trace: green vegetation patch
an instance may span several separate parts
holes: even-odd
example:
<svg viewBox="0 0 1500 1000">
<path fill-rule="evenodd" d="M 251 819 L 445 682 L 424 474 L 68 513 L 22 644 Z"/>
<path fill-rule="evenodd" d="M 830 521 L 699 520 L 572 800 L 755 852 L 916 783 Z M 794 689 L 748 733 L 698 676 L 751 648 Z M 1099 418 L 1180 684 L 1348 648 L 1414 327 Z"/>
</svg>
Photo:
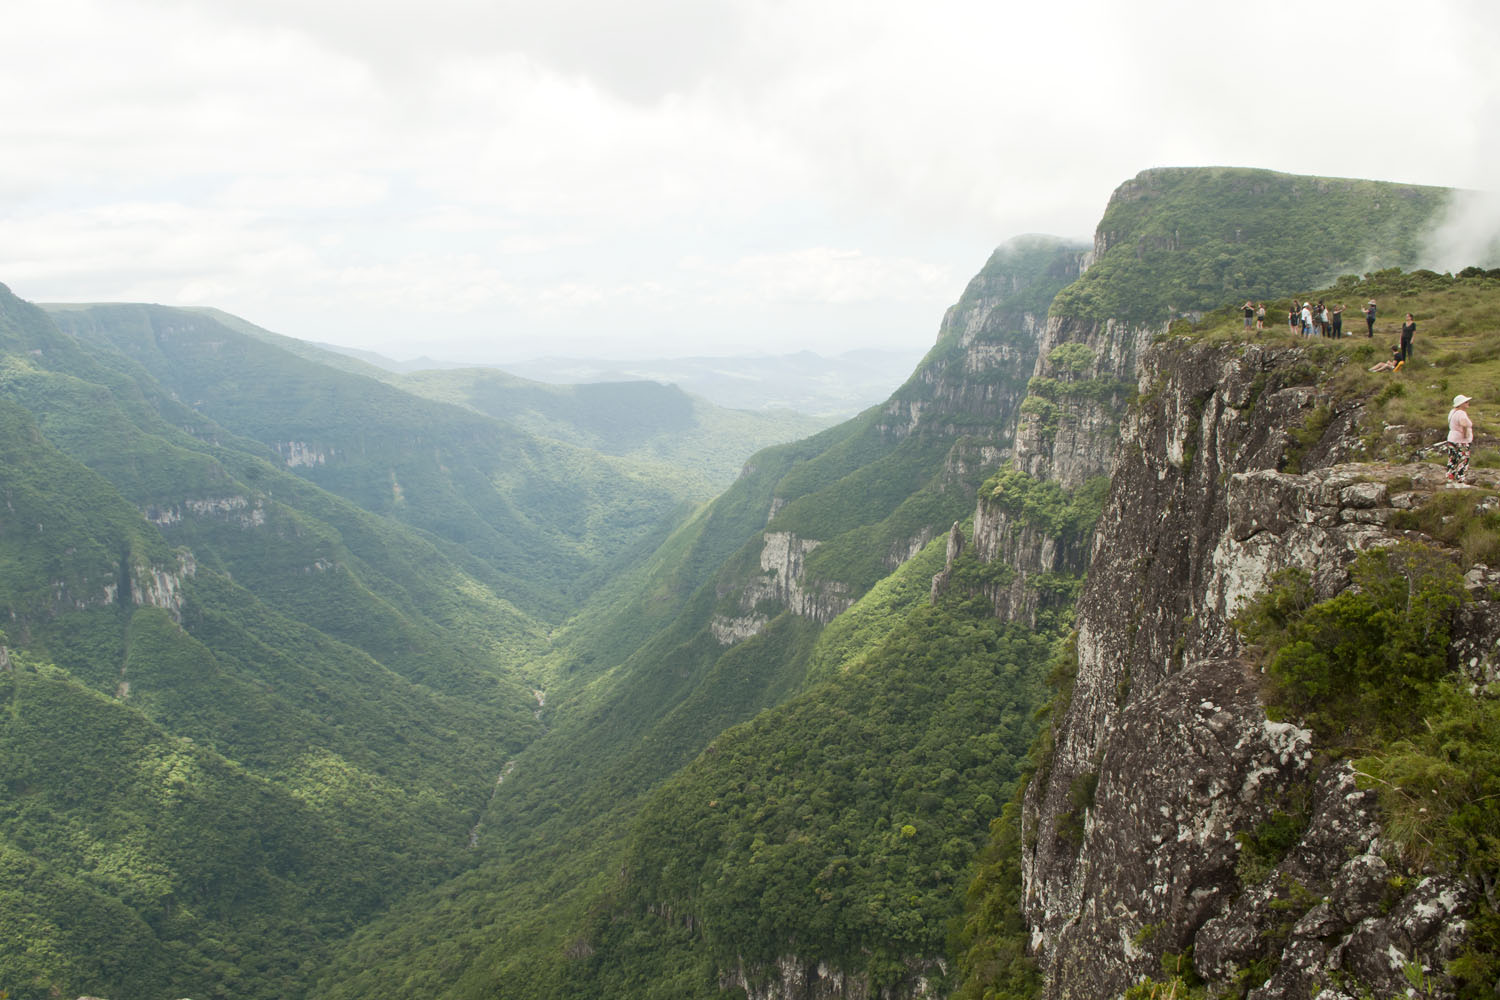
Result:
<svg viewBox="0 0 1500 1000">
<path fill-rule="evenodd" d="M 1271 587 L 1247 609 L 1238 624 L 1259 650 L 1269 681 L 1268 701 L 1275 709 L 1308 719 L 1326 752 L 1352 756 L 1362 784 L 1378 790 L 1386 833 L 1399 847 L 1412 870 L 1433 866 L 1495 886 L 1500 878 L 1500 701 L 1448 670 L 1447 649 L 1454 611 L 1467 597 L 1456 567 L 1438 551 L 1410 542 L 1361 554 L 1351 569 L 1353 586 L 1328 600 L 1317 601 L 1304 574 L 1289 571 L 1273 578 Z M 1449 968 L 1465 998 L 1487 997 L 1500 966 L 1500 921 L 1492 897 L 1480 897 L 1465 951 Z M 1286 830 L 1257 833 L 1269 849 L 1284 840 L 1295 820 L 1288 816 Z"/>
<path fill-rule="evenodd" d="M 1330 599 L 1317 602 L 1307 573 L 1290 569 L 1272 577 L 1270 588 L 1247 608 L 1238 621 L 1244 636 L 1261 650 L 1272 685 L 1272 702 L 1308 719 L 1321 731 L 1384 735 L 1409 725 L 1411 705 L 1447 672 L 1447 648 L 1453 612 L 1467 597 L 1460 574 L 1451 561 L 1435 550 L 1412 542 L 1362 553 L 1351 568 L 1352 586 Z"/>
<path fill-rule="evenodd" d="M 1049 536 L 1065 543 L 1078 542 L 1090 536 L 1102 512 L 1109 485 L 1109 477 L 1095 477 L 1076 490 L 1070 492 L 1052 480 L 1039 480 L 1017 469 L 1007 467 L 994 474 L 981 488 L 980 496 L 990 504 L 1006 512 L 1020 524 L 1036 528 Z"/>
<path fill-rule="evenodd" d="M 666 951 L 633 946 L 632 951 L 653 963 L 632 973 L 642 980 L 659 964 L 665 975 L 689 961 L 678 948 L 703 949 L 721 970 L 743 963 L 757 976 L 786 954 L 814 955 L 846 971 L 867 974 L 885 989 L 911 976 L 910 958 L 945 954 L 944 929 L 954 915 L 987 817 L 1009 796 L 1034 730 L 1033 710 L 1041 695 L 1040 675 L 1051 645 L 1041 637 L 990 618 L 980 603 L 919 606 L 902 627 L 851 670 L 720 736 L 700 758 L 656 795 L 637 823 L 619 906 L 594 926 L 601 955 L 640 934 L 650 934 Z M 584 959 L 575 968 L 600 994 L 620 995 L 622 969 Z M 717 996 L 713 983 L 704 981 L 682 996 Z M 685 917 L 693 929 L 689 942 L 673 945 Z"/>
<path fill-rule="evenodd" d="M 1097 229 L 1104 248 L 1087 272 L 1057 295 L 1050 310 L 1055 315 L 1159 324 L 1177 315 L 1285 295 L 1290 289 L 1316 287 L 1341 274 L 1369 267 L 1411 267 L 1419 262 L 1423 235 L 1450 200 L 1449 190 L 1371 181 L 1310 177 L 1239 168 L 1149 169 L 1116 191 Z"/>
</svg>

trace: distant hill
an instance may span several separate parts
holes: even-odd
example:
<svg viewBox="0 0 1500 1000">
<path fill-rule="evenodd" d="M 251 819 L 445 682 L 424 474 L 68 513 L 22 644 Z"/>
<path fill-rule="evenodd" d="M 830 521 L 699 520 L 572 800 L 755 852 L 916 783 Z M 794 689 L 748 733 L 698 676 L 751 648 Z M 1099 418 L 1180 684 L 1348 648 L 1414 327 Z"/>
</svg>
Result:
<svg viewBox="0 0 1500 1000">
<path fill-rule="evenodd" d="M 421 359 L 403 364 L 377 354 L 306 342 L 279 335 L 217 309 L 186 309 L 323 366 L 383 381 L 420 396 L 462 406 L 515 425 L 534 435 L 629 459 L 652 470 L 652 475 L 693 499 L 707 501 L 728 486 L 740 473 L 744 460 L 760 449 L 813 434 L 855 411 L 829 412 L 767 404 L 752 384 L 736 386 L 738 402 L 709 401 L 709 394 L 690 391 L 669 377 L 618 372 L 615 378 L 575 378 L 580 370 L 603 372 L 613 363 L 569 362 L 555 372 L 556 377 L 523 378 L 495 367 L 458 365 Z M 809 377 L 823 378 L 828 384 L 807 400 L 823 408 L 848 397 L 847 378 L 863 378 L 870 404 L 881 398 L 909 372 L 910 360 L 895 368 L 856 361 L 837 379 L 817 374 L 827 362 L 807 354 L 814 363 L 805 373 L 794 363 L 785 364 L 784 381 L 805 385 Z M 684 362 L 667 361 L 663 371 L 683 370 Z M 702 359 L 732 367 L 742 359 Z M 80 306 L 47 306 L 55 312 L 74 311 Z"/>
<path fill-rule="evenodd" d="M 787 409 L 742 410 L 715 405 L 674 385 L 653 381 L 592 382 L 573 385 L 553 385 L 519 378 L 494 368 L 428 370 L 390 378 L 392 383 L 417 395 L 458 404 L 516 425 L 540 437 L 551 438 L 638 463 L 641 467 L 655 469 L 664 481 L 681 482 L 683 492 L 706 502 L 736 480 L 749 456 L 766 447 L 806 437 L 833 423 L 832 418 L 807 416 Z"/>
<path fill-rule="evenodd" d="M 1378 419 L 1347 445 L 1363 449 L 1440 406 L 1454 385 L 1492 397 L 1494 290 L 1433 274 L 1335 280 L 1328 293 L 1419 312 L 1434 378 L 1397 382 L 1363 371 L 1380 342 L 1293 343 L 1279 329 L 1243 347 L 1245 377 L 1225 387 L 1215 353 L 1192 354 L 1185 312 L 1226 341 L 1244 296 L 1283 302 L 1362 262 L 1402 262 L 1446 202 L 1441 190 L 1229 169 L 1148 171 L 1120 187 L 1091 246 L 1038 235 L 1000 246 L 943 318 L 933 348 L 883 401 L 832 427 L 742 458 L 732 485 L 692 511 L 674 441 L 712 447 L 717 431 L 687 390 L 635 365 L 598 385 L 548 386 L 486 368 L 396 373 L 217 314 L 136 306 L 40 311 L 0 294 L 0 905 L 0 928 L 20 928 L 28 949 L 0 950 L 0 987 L 25 1000 L 82 991 L 129 1000 L 166 997 L 718 1000 L 749 996 L 1037 996 L 1036 953 L 1021 912 L 1022 851 L 1067 860 L 1085 840 L 1141 848 L 1135 829 L 1100 839 L 1093 820 L 1095 787 L 1134 807 L 1131 782 L 1092 781 L 1116 762 L 1047 741 L 1047 729 L 1079 707 L 1181 708 L 1187 734 L 1204 699 L 1142 700 L 1158 678 L 1192 674 L 1181 654 L 1202 627 L 1192 582 L 1217 567 L 1214 545 L 1173 556 L 1212 520 L 1195 514 L 1239 487 L 1217 474 L 1227 460 L 1317 467 L 1321 433 L 1355 419 L 1340 386 L 1370 389 Z M 1089 968 L 1103 948 L 1133 956 L 1132 979 L 1159 969 L 1190 932 L 1164 921 L 1105 936 L 1069 964 Z M 1490 491 L 1456 491 L 1423 517 L 1459 538 L 1465 495 L 1477 543 L 1492 544 Z M 1028 779 L 1058 806 L 1040 838 L 1023 835 L 1007 802 Z M 1121 912 L 1083 884 L 1048 915 L 1064 926 Z M 1178 389 L 1142 385 L 1151 358 L 1178 358 Z M 1247 446 L 1209 447 L 1211 427 L 1267 429 Z M 1078 668 L 1128 646 L 1129 675 Z M 1160 842 L 1190 866 L 1203 853 L 1173 832 Z M 1101 629 L 1080 593 L 1122 611 Z M 1131 421 L 1149 409 L 1161 434 L 1142 439 Z M 1270 348 L 1297 362 L 1254 375 Z M 1103 852 L 1090 871 L 1112 877 L 1120 867 Z M 1380 517 L 1406 531 L 1406 509 Z"/>
<path fill-rule="evenodd" d="M 907 377 L 923 352 L 917 346 L 909 351 L 860 349 L 829 357 L 806 351 L 782 355 L 736 356 L 704 356 L 634 360 L 542 358 L 485 366 L 420 359 L 402 362 L 375 353 L 327 345 L 319 346 L 398 374 L 459 368 L 501 369 L 511 374 L 543 383 L 566 384 L 648 381 L 671 384 L 728 409 L 760 411 L 790 410 L 826 420 L 848 417 L 887 398 L 892 390 Z"/>
<path fill-rule="evenodd" d="M 482 561 L 506 579 L 505 596 L 530 613 L 555 620 L 565 616 L 614 561 L 633 559 L 636 545 L 649 541 L 694 497 L 680 480 L 632 467 L 630 463 L 564 443 L 540 438 L 473 410 L 416 396 L 378 379 L 309 360 L 265 338 L 241 333 L 199 313 L 146 305 L 103 305 L 54 311 L 49 315 L 69 334 L 90 345 L 104 345 L 140 364 L 158 383 L 195 412 L 271 451 L 287 470 L 366 509 L 420 529 Z"/>
</svg>

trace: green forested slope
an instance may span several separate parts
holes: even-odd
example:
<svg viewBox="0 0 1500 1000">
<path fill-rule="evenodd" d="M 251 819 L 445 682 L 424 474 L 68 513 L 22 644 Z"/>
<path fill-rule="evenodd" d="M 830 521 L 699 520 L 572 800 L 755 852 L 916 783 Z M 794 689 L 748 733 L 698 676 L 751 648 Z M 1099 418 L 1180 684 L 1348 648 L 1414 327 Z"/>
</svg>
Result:
<svg viewBox="0 0 1500 1000">
<path fill-rule="evenodd" d="M 1290 175 L 1265 170 L 1227 168 L 1159 168 L 1145 171 L 1116 191 L 1097 229 L 1103 250 L 1082 278 L 1059 295 L 1052 308 L 1057 315 L 1159 323 L 1183 314 L 1217 308 L 1225 303 L 1303 295 L 1341 275 L 1420 266 L 1425 238 L 1452 195 L 1449 189 L 1375 181 Z"/>
<path fill-rule="evenodd" d="M 533 434 L 627 459 L 648 468 L 686 495 L 708 501 L 735 481 L 746 457 L 766 447 L 804 437 L 826 427 L 831 421 L 778 410 L 747 411 L 726 409 L 690 395 L 675 386 L 646 381 L 551 385 L 522 379 L 492 368 L 425 371 L 386 379 L 414 394 L 462 405 L 513 424 Z"/>
<path fill-rule="evenodd" d="M 307 361 L 262 340 L 232 330 L 199 313 L 148 306 L 100 306 L 56 311 L 53 315 L 65 330 L 93 344 L 107 345 L 130 357 L 194 412 L 271 450 L 289 470 L 361 507 L 417 527 L 485 562 L 506 581 L 502 595 L 529 613 L 558 621 L 645 541 L 659 542 L 661 528 L 681 511 L 683 500 L 642 469 L 564 444 L 537 438 L 473 411 L 424 399 L 370 378 Z"/>
<path fill-rule="evenodd" d="M 469 834 L 506 758 L 535 737 L 534 700 L 516 665 L 539 642 L 540 626 L 493 594 L 483 563 L 456 564 L 433 542 L 278 470 L 260 447 L 184 410 L 129 362 L 100 349 L 84 350 L 33 308 L 0 292 L 0 597 L 7 633 L 0 671 L 6 709 L 0 722 L 0 856 L 13 877 L 0 886 L 6 928 L 25 928 L 26 949 L 0 951 L 0 987 L 21 998 L 87 992 L 111 996 L 228 995 L 266 998 L 299 995 L 323 961 L 329 943 L 409 891 L 452 875 L 467 862 Z"/>
<path fill-rule="evenodd" d="M 742 969 L 752 983 L 784 957 L 867 975 L 878 988 L 909 986 L 918 975 L 940 983 L 948 922 L 957 914 L 969 864 L 988 820 L 1012 789 L 1032 734 L 1042 666 L 1051 647 L 1048 638 L 995 621 L 982 600 L 916 608 L 854 668 L 719 736 L 692 765 L 662 787 L 640 813 L 611 901 L 588 926 L 590 954 L 572 963 L 563 996 L 718 997 L 722 970 Z"/>
<path fill-rule="evenodd" d="M 91 994 L 146 1000 L 185 995 L 295 996 L 318 967 L 326 944 L 405 889 L 452 869 L 462 850 L 461 816 L 438 790 L 422 794 L 352 766 L 329 750 L 305 751 L 293 770 L 269 780 L 187 736 L 173 735 L 137 708 L 83 686 L 43 660 L 12 651 L 10 669 L 0 674 L 0 789 L 0 861 L 11 875 L 0 884 L 0 902 L 9 941 L 24 927 L 24 949 L 0 948 L 0 977 L 14 998 Z M 441 827 L 458 818 L 460 829 Z"/>
</svg>

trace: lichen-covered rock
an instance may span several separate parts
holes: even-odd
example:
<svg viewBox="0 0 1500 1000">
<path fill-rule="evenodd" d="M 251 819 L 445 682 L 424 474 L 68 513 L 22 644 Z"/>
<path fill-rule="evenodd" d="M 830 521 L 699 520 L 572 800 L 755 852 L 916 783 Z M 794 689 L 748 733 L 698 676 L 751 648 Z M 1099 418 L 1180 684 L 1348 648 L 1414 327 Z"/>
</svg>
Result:
<svg viewBox="0 0 1500 1000">
<path fill-rule="evenodd" d="M 1470 891 L 1456 879 L 1436 875 L 1423 879 L 1384 916 L 1367 918 L 1337 947 L 1344 968 L 1360 982 L 1368 985 L 1376 995 L 1403 995 L 1415 974 L 1440 980 L 1434 973 L 1458 955 L 1465 929 L 1463 915 L 1471 908 Z"/>
<path fill-rule="evenodd" d="M 1262 817 L 1287 787 L 1304 779 L 1311 757 L 1309 732 L 1266 720 L 1256 694 L 1256 681 L 1238 660 L 1203 661 L 1170 676 L 1141 698 L 1127 698 L 1115 721 L 1095 777 L 1073 781 L 1074 790 L 1097 782 L 1092 798 L 1075 794 L 1073 808 L 1040 831 L 1064 852 L 1078 849 L 1081 862 L 1064 891 L 1042 901 L 1041 954 L 1048 961 L 1058 996 L 1100 997 L 1119 992 L 1138 977 L 1158 971 L 1163 952 L 1180 952 L 1193 941 L 1190 932 L 1226 906 L 1236 885 L 1237 833 Z"/>
<path fill-rule="evenodd" d="M 1337 997 L 1344 981 L 1380 996 L 1406 992 L 1407 976 L 1425 968 L 1440 991 L 1442 964 L 1460 944 L 1468 897 L 1459 883 L 1434 881 L 1406 891 L 1380 838 L 1373 793 L 1359 788 L 1347 763 L 1321 766 L 1309 752 L 1312 733 L 1266 719 L 1255 674 L 1247 674 L 1234 618 L 1279 569 L 1307 571 L 1320 598 L 1349 586 L 1348 568 L 1361 551 L 1416 537 L 1408 515 L 1443 485 L 1435 466 L 1349 464 L 1361 454 L 1358 407 L 1339 403 L 1318 387 L 1319 373 L 1299 349 L 1168 341 L 1143 354 L 1138 404 L 1121 424 L 1109 498 L 1094 538 L 1088 579 L 1077 605 L 1077 670 L 1069 704 L 1055 719 L 1051 755 L 1027 789 L 1022 818 L 1024 908 L 1048 998 L 1118 996 L 1132 981 L 1159 973 L 1162 955 L 1192 948 L 1197 972 L 1216 990 L 1246 988 L 1255 999 Z M 1478 683 L 1493 683 L 1500 663 L 1500 592 L 1487 567 L 1474 567 L 1467 582 L 1476 600 L 1458 620 L 1451 659 Z M 1270 860 L 1245 854 L 1273 818 L 1292 839 Z M 1287 829 L 1290 816 L 1306 816 L 1305 830 Z"/>
<path fill-rule="evenodd" d="M 1450 665 L 1454 669 L 1463 671 L 1474 684 L 1486 687 L 1500 682 L 1500 602 L 1492 600 L 1477 600 L 1459 609 L 1450 646 Z M 1496 592 L 1496 586 L 1475 569 L 1468 578 L 1471 588 L 1485 594 Z"/>
</svg>

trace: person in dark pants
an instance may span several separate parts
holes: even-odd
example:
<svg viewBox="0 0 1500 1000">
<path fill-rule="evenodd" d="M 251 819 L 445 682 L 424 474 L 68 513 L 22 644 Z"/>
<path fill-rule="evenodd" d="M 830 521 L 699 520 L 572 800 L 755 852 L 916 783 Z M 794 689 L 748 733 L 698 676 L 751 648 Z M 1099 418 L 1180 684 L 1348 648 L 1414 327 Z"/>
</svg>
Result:
<svg viewBox="0 0 1500 1000">
<path fill-rule="evenodd" d="M 1331 308 L 1332 330 L 1332 334 L 1334 338 L 1340 338 L 1343 336 L 1342 329 L 1342 316 L 1344 309 L 1343 305 L 1338 305 Z"/>
<path fill-rule="evenodd" d="M 1371 299 L 1364 311 L 1367 324 L 1367 337 L 1372 337 L 1376 316 L 1376 304 L 1375 300 Z"/>
<path fill-rule="evenodd" d="M 1416 328 L 1413 315 L 1409 312 L 1406 316 L 1406 321 L 1401 328 L 1401 348 L 1403 361 L 1411 361 L 1412 341 Z"/>
</svg>

